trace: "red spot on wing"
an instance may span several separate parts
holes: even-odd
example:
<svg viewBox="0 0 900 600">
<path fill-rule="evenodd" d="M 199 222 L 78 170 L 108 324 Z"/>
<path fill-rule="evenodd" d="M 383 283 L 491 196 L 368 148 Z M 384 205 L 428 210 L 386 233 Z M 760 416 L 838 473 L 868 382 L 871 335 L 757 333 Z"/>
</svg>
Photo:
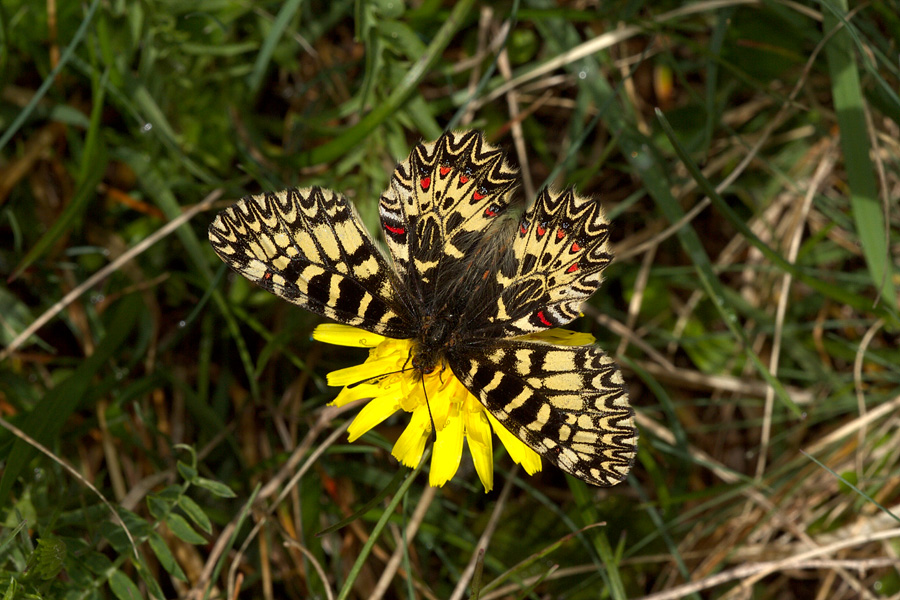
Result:
<svg viewBox="0 0 900 600">
<path fill-rule="evenodd" d="M 520 233 L 523 235 L 527 234 L 527 228 L 525 224 L 521 222 L 520 227 Z"/>
<path fill-rule="evenodd" d="M 480 200 L 484 198 L 485 196 L 480 193 L 477 190 L 475 193 L 474 191 L 473 198 L 475 200 Z"/>
<path fill-rule="evenodd" d="M 484 212 L 484 216 L 489 217 L 493 217 L 497 216 L 497 213 L 492 210 L 491 211 L 491 207 L 488 207 Z"/>
<path fill-rule="evenodd" d="M 581 250 L 581 248 L 578 242 L 574 242 L 571 247 L 570 251 L 573 253 L 577 252 Z"/>
<path fill-rule="evenodd" d="M 557 239 L 562 239 L 565 235 L 565 230 L 561 228 L 557 231 Z"/>
<path fill-rule="evenodd" d="M 440 166 L 440 174 L 441 176 L 445 176 L 451 169 L 451 167 L 442 166 L 441 168 Z"/>
<path fill-rule="evenodd" d="M 388 231 L 396 235 L 401 235 L 405 234 L 405 228 L 401 227 L 393 227 L 387 223 L 383 223 L 384 228 Z"/>
<path fill-rule="evenodd" d="M 537 233 L 539 238 L 543 236 L 546 232 L 546 229 L 542 226 L 539 225 L 537 229 Z"/>
<path fill-rule="evenodd" d="M 269 280 L 273 277 L 272 272 L 268 271 L 263 275 L 263 279 L 265 280 Z"/>
<path fill-rule="evenodd" d="M 467 176 L 463 175 L 461 175 L 459 179 L 460 183 L 463 184 L 467 183 L 469 179 Z"/>
<path fill-rule="evenodd" d="M 566 271 L 566 273 L 572 273 L 578 270 L 579 266 L 577 262 L 571 265 Z"/>
<path fill-rule="evenodd" d="M 541 322 L 542 323 L 546 326 L 548 327 L 552 327 L 553 325 L 546 317 L 544 314 L 544 311 L 538 311 L 536 315 Z"/>
<path fill-rule="evenodd" d="M 425 177 L 420 180 L 421 189 L 426 190 L 429 188 L 431 182 L 431 178 L 429 177 Z"/>
</svg>

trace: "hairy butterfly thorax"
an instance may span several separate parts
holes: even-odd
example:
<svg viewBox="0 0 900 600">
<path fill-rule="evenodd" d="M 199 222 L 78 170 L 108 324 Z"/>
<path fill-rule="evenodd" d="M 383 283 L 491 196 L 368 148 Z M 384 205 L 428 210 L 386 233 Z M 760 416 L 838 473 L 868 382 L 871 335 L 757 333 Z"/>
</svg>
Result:
<svg viewBox="0 0 900 600">
<path fill-rule="evenodd" d="M 457 327 L 452 318 L 453 314 L 445 314 L 439 317 L 428 316 L 423 319 L 421 331 L 412 347 L 412 366 L 422 374 L 429 374 L 438 369 L 443 370 L 446 366 L 448 353 L 456 343 L 457 333 Z"/>
<path fill-rule="evenodd" d="M 637 433 L 622 376 L 612 360 L 584 335 L 557 329 L 579 315 L 581 304 L 597 290 L 610 259 L 608 225 L 598 202 L 569 189 L 559 192 L 545 189 L 526 207 L 514 200 L 517 175 L 501 150 L 487 143 L 478 131 L 449 132 L 434 142 L 420 143 L 395 169 L 389 186 L 380 199 L 379 214 L 389 257 L 380 252 L 347 198 L 319 187 L 249 196 L 221 213 L 210 226 L 210 240 L 217 253 L 232 268 L 276 295 L 355 329 L 319 326 L 316 339 L 371 348 L 366 364 L 332 373 L 328 381 L 347 386 L 335 402 L 365 397 L 375 398 L 360 414 L 353 438 L 400 408 L 413 414 L 393 453 L 406 464 L 415 465 L 434 427 L 438 439 L 432 463 L 432 483 L 446 481 L 455 472 L 464 438 L 486 489 L 490 487 L 491 428 L 529 473 L 541 468 L 531 457 L 539 455 L 577 477 L 597 485 L 614 485 L 627 475 L 636 454 Z M 374 382 L 371 372 L 395 373 Z"/>
</svg>

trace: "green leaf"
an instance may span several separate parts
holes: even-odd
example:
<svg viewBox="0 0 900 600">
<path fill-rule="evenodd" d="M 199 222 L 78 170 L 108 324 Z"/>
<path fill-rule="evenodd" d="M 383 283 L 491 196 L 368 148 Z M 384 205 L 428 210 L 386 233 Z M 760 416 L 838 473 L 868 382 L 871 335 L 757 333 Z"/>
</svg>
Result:
<svg viewBox="0 0 900 600">
<path fill-rule="evenodd" d="M 191 544 L 198 545 L 207 543 L 207 540 L 194 530 L 184 517 L 175 513 L 171 513 L 166 517 L 165 521 L 173 534 L 183 541 Z"/>
<path fill-rule="evenodd" d="M 27 568 L 28 578 L 46 581 L 56 578 L 63 568 L 67 552 L 65 544 L 61 539 L 50 537 L 38 539 L 37 545 L 29 560 Z"/>
<path fill-rule="evenodd" d="M 115 570 L 111 575 L 109 581 L 110 588 L 116 597 L 120 600 L 142 600 L 143 597 L 135 583 L 131 581 L 128 577 L 119 570 Z"/>
<path fill-rule="evenodd" d="M 99 552 L 91 551 L 84 555 L 83 555 L 80 562 L 85 567 L 92 573 L 96 575 L 102 575 L 113 569 L 112 561 L 105 555 Z"/>
<path fill-rule="evenodd" d="M 203 488 L 220 497 L 229 498 L 233 498 L 237 496 L 231 488 L 224 484 L 219 482 L 201 477 L 197 477 L 192 483 L 197 486 Z"/>
<path fill-rule="evenodd" d="M 150 515 L 155 519 L 159 520 L 162 519 L 171 512 L 171 503 L 162 499 L 156 495 L 147 496 L 147 504 Z"/>
<path fill-rule="evenodd" d="M 190 482 L 194 482 L 198 475 L 197 469 L 181 461 L 178 461 L 176 466 L 179 473 L 184 480 Z"/>
<path fill-rule="evenodd" d="M 177 504 L 197 526 L 207 533 L 212 533 L 212 528 L 211 523 L 208 517 L 200 506 L 192 499 L 186 496 L 181 496 Z"/>
<path fill-rule="evenodd" d="M 170 574 L 177 579 L 183 581 L 187 581 L 187 579 L 177 562 L 174 556 L 159 533 L 154 531 L 148 538 L 148 542 L 151 549 L 162 567 Z"/>
</svg>

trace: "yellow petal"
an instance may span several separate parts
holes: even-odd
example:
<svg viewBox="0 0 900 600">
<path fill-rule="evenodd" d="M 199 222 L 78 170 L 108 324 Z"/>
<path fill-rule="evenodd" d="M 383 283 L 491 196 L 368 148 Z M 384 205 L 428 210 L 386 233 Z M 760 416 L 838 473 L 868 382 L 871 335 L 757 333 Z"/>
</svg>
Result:
<svg viewBox="0 0 900 600">
<path fill-rule="evenodd" d="M 436 436 L 429 480 L 430 485 L 434 487 L 442 486 L 455 475 L 459 467 L 461 459 L 464 435 L 464 425 L 457 406 L 450 414 L 443 429 L 439 430 Z"/>
<path fill-rule="evenodd" d="M 446 374 L 442 383 L 438 375 L 434 375 L 426 378 L 425 392 L 434 422 L 435 427 L 439 433 L 444 427 L 450 417 L 453 404 L 452 386 L 450 384 L 451 379 L 455 381 L 455 377 L 451 374 Z"/>
<path fill-rule="evenodd" d="M 336 345 L 373 348 L 377 346 L 387 338 L 380 335 L 368 332 L 358 328 L 334 323 L 319 324 L 313 331 L 312 336 L 316 340 L 327 343 Z"/>
<path fill-rule="evenodd" d="M 394 361 L 387 359 L 372 360 L 370 359 L 362 364 L 330 372 L 327 376 L 327 384 L 330 386 L 344 386 L 378 377 L 395 370 L 393 367 Z"/>
<path fill-rule="evenodd" d="M 532 475 L 541 470 L 541 465 L 540 456 L 533 450 L 517 438 L 504 427 L 500 423 L 497 419 L 487 411 L 485 411 L 493 429 L 511 457 L 515 462 L 521 464 L 528 474 Z"/>
<path fill-rule="evenodd" d="M 399 399 L 399 392 L 395 392 L 374 397 L 371 401 L 367 403 L 354 419 L 348 430 L 349 436 L 349 441 L 352 442 L 371 429 L 382 422 L 398 410 L 400 406 Z"/>
<path fill-rule="evenodd" d="M 486 492 L 492 491 L 493 485 L 493 457 L 491 427 L 484 410 L 477 412 L 463 412 L 466 439 L 475 468 Z"/>
<path fill-rule="evenodd" d="M 407 467 L 415 468 L 420 461 L 431 429 L 427 409 L 423 406 L 414 411 L 409 423 L 393 447 L 392 454 L 395 458 Z"/>
<path fill-rule="evenodd" d="M 351 402 L 364 398 L 373 398 L 384 392 L 379 386 L 371 384 L 361 384 L 351 387 L 344 387 L 335 399 L 329 405 L 341 407 Z"/>
</svg>

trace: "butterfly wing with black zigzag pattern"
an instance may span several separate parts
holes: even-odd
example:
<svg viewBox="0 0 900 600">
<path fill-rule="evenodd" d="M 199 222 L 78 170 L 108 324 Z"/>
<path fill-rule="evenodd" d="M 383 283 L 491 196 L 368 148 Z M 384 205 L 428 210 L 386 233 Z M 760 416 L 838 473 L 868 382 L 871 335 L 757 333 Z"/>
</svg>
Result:
<svg viewBox="0 0 900 600">
<path fill-rule="evenodd" d="M 282 298 L 328 318 L 389 337 L 404 339 L 415 335 L 416 325 L 401 295 L 402 291 L 392 267 L 374 244 L 354 208 L 345 197 L 334 192 L 315 188 L 293 189 L 247 197 L 220 213 L 209 227 L 209 239 L 214 249 L 226 264 L 260 286 Z"/>
<path fill-rule="evenodd" d="M 543 457 L 574 476 L 598 486 L 611 486 L 621 481 L 628 473 L 634 460 L 638 435 L 622 377 L 614 362 L 596 346 L 563 346 L 509 338 L 471 348 L 462 356 L 455 356 L 450 361 L 454 374 L 508 430 Z"/>
</svg>

